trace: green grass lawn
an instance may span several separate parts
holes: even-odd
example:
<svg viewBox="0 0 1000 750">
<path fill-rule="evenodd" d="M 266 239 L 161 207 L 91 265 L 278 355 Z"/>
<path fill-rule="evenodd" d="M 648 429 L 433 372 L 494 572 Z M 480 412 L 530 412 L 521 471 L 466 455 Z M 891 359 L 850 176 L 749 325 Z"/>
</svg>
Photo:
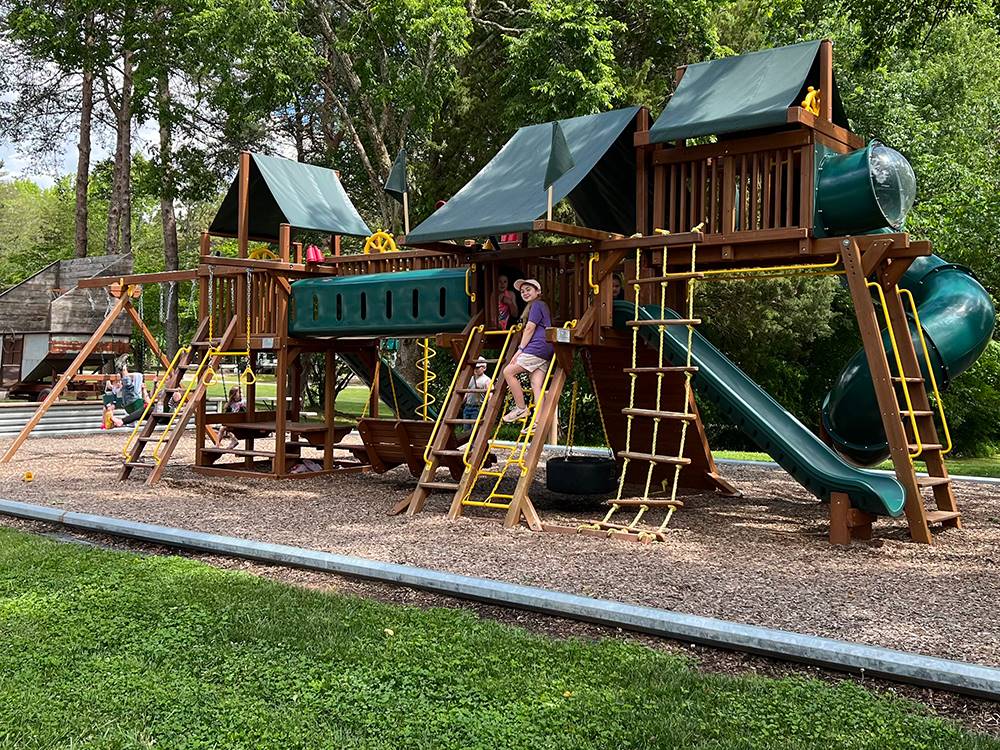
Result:
<svg viewBox="0 0 1000 750">
<path fill-rule="evenodd" d="M 950 474 L 985 477 L 1000 477 L 1000 456 L 981 458 L 947 458 L 946 463 Z M 768 454 L 760 452 L 736 451 L 713 451 L 713 456 L 720 458 L 744 460 L 765 461 L 773 460 Z M 888 460 L 875 467 L 882 469 L 892 469 L 892 464 Z M 916 461 L 917 471 L 926 471 L 926 466 L 920 461 Z"/>
<path fill-rule="evenodd" d="M 876 697 L 851 681 L 833 685 L 805 679 L 737 678 L 700 674 L 681 658 L 611 639 L 594 643 L 541 637 L 458 610 L 409 608 L 304 590 L 174 557 L 142 556 L 67 545 L 0 528 L 0 747 L 35 748 L 460 748 L 823 748 L 1000 748 L 1000 742 L 971 735 L 903 700 Z"/>
</svg>

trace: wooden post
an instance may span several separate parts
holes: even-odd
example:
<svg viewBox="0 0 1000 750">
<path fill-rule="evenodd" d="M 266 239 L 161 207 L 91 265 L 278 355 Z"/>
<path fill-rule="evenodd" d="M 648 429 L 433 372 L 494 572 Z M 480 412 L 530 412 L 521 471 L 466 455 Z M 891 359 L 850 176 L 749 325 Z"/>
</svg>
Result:
<svg viewBox="0 0 1000 750">
<path fill-rule="evenodd" d="M 636 217 L 635 232 L 644 235 L 649 233 L 648 225 L 649 187 L 649 181 L 648 164 L 651 151 L 645 147 L 638 147 L 635 154 L 636 160 Z M 645 132 L 649 130 L 650 124 L 650 114 L 647 108 L 641 107 L 637 115 L 636 132 Z"/>
<path fill-rule="evenodd" d="M 283 223 L 279 225 L 279 255 L 281 260 L 285 262 L 290 262 L 291 256 L 291 228 L 289 224 Z"/>
<path fill-rule="evenodd" d="M 381 365 L 378 348 L 376 346 L 373 353 L 373 366 L 372 385 L 369 395 L 368 414 L 370 418 L 378 418 L 380 414 L 380 387 Z"/>
<path fill-rule="evenodd" d="M 211 235 L 206 231 L 202 231 L 200 237 L 199 251 L 201 258 L 205 258 L 211 256 Z"/>
<path fill-rule="evenodd" d="M 335 433 L 336 362 L 335 353 L 332 349 L 326 349 L 325 354 L 324 407 L 324 421 L 326 428 L 324 435 L 324 455 L 323 464 L 324 470 L 331 470 L 334 464 L 333 457 L 333 448 Z"/>
<path fill-rule="evenodd" d="M 239 257 L 246 258 L 248 254 L 249 228 L 249 190 L 250 162 L 251 156 L 249 152 L 245 151 L 240 153 L 239 168 L 238 213 L 238 237 Z"/>
<path fill-rule="evenodd" d="M 280 477 L 286 473 L 286 453 L 285 449 L 286 437 L 286 397 L 288 373 L 288 346 L 282 346 L 278 352 L 276 376 L 275 415 L 275 452 L 272 470 L 275 475 Z"/>
<path fill-rule="evenodd" d="M 86 361 L 101 339 L 112 326 L 122 312 L 124 308 L 130 304 L 127 290 L 123 290 L 119 299 L 74 360 L 53 386 L 50 392 L 1 458 L 0 463 L 8 463 L 51 406 L 60 396 Z"/>
<path fill-rule="evenodd" d="M 832 121 L 833 111 L 833 79 L 832 56 L 832 40 L 825 39 L 821 41 L 819 56 L 820 60 L 820 117 L 828 121 Z"/>
<path fill-rule="evenodd" d="M 903 425 L 888 362 L 882 341 L 881 331 L 863 271 L 861 252 L 856 240 L 846 238 L 841 242 L 842 257 L 860 331 L 896 475 L 905 491 L 905 511 L 913 541 L 931 544 L 931 537 L 923 511 L 922 498 L 908 450 L 908 442 Z"/>
<path fill-rule="evenodd" d="M 410 231 L 409 211 L 408 200 L 408 191 L 404 191 L 402 194 L 402 199 L 404 223 L 404 235 L 408 235 Z"/>
</svg>

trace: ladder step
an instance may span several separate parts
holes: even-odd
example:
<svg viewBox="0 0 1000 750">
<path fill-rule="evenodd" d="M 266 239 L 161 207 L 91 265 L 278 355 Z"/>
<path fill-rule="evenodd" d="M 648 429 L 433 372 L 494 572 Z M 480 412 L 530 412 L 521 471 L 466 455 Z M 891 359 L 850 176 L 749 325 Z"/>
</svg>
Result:
<svg viewBox="0 0 1000 750">
<path fill-rule="evenodd" d="M 903 383 L 904 381 L 908 383 L 923 383 L 925 380 L 921 377 L 917 377 L 909 376 L 902 378 L 896 376 L 891 377 L 892 382 L 897 383 Z"/>
<path fill-rule="evenodd" d="M 916 482 L 919 487 L 924 488 L 939 486 L 949 484 L 951 481 L 950 477 L 944 477 L 929 476 L 925 477 L 917 477 Z"/>
<path fill-rule="evenodd" d="M 961 514 L 957 511 L 934 510 L 934 511 L 925 511 L 925 518 L 928 524 L 938 523 L 942 523 L 959 518 Z"/>
<path fill-rule="evenodd" d="M 429 490 L 454 491 L 458 489 L 459 485 L 452 483 L 431 481 L 433 482 L 419 482 L 418 486 Z"/>
<path fill-rule="evenodd" d="M 908 444 L 908 448 L 911 452 L 915 452 L 922 447 L 922 452 L 928 451 L 941 450 L 944 445 L 937 443 L 925 443 L 920 446 L 915 443 Z"/>
<path fill-rule="evenodd" d="M 454 418 L 449 419 L 445 419 L 444 422 L 450 425 L 470 425 L 475 424 L 476 420 L 474 419 Z"/>
<path fill-rule="evenodd" d="M 248 457 L 258 457 L 273 458 L 276 454 L 272 451 L 249 450 L 233 448 L 213 447 L 206 447 L 202 449 L 204 453 L 220 455 L 230 455 Z"/>
<path fill-rule="evenodd" d="M 934 412 L 930 410 L 909 410 L 903 409 L 900 413 L 904 416 L 924 417 L 933 416 Z"/>
<path fill-rule="evenodd" d="M 633 320 L 627 321 L 627 326 L 678 326 L 699 325 L 702 321 L 696 318 L 690 319 L 682 319 L 663 319 L 641 320 Z"/>
<path fill-rule="evenodd" d="M 438 449 L 432 451 L 433 455 L 447 457 L 461 457 L 465 455 L 465 451 L 457 449 Z"/>
<path fill-rule="evenodd" d="M 678 272 L 664 276 L 648 277 L 636 279 L 631 279 L 626 282 L 628 286 L 633 286 L 637 284 L 642 284 L 661 283 L 671 281 L 676 281 L 694 279 L 701 279 L 706 275 L 702 272 Z"/>
<path fill-rule="evenodd" d="M 686 421 L 693 421 L 697 416 L 692 413 L 688 413 L 669 411 L 660 411 L 648 409 L 628 408 L 622 409 L 622 414 L 626 416 L 641 417 L 645 417 Z"/>
<path fill-rule="evenodd" d="M 456 393 L 466 394 L 473 393 L 485 393 L 487 389 L 471 388 L 455 388 L 454 391 Z"/>
<path fill-rule="evenodd" d="M 662 367 L 643 367 L 625 368 L 623 371 L 630 374 L 661 373 L 675 373 L 698 372 L 698 366 L 664 366 Z"/>
<path fill-rule="evenodd" d="M 153 462 L 141 461 L 126 461 L 122 463 L 127 467 L 134 468 L 147 468 L 151 469 L 156 467 L 158 464 Z"/>
<path fill-rule="evenodd" d="M 635 460 L 676 465 L 687 465 L 691 463 L 691 459 L 682 457 L 677 457 L 663 456 L 645 453 L 627 452 L 623 451 L 616 454 L 620 457 Z"/>
<path fill-rule="evenodd" d="M 496 364 L 499 360 L 497 359 L 483 358 L 487 364 Z M 475 365 L 477 362 L 476 358 L 472 360 L 466 360 L 465 365 Z"/>
<path fill-rule="evenodd" d="M 664 507 L 672 507 L 679 508 L 684 506 L 683 502 L 679 500 L 648 499 L 636 498 L 628 498 L 630 499 L 609 500 L 605 501 L 605 505 L 610 506 L 617 505 L 621 507 L 639 507 L 645 505 L 651 508 Z"/>
</svg>

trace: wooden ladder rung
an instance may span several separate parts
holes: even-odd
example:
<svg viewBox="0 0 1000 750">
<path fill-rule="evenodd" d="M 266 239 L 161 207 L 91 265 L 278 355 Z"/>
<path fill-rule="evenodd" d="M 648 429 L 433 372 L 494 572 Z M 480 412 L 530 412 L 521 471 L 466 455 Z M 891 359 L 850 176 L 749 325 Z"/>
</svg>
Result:
<svg viewBox="0 0 1000 750">
<path fill-rule="evenodd" d="M 920 445 L 913 443 L 908 444 L 908 448 L 911 452 L 915 452 L 919 449 L 922 449 L 921 452 L 940 450 L 943 448 L 943 445 L 938 443 L 925 443 Z"/>
<path fill-rule="evenodd" d="M 661 456 L 653 454 L 621 451 L 616 454 L 620 457 L 635 460 L 676 465 L 687 465 L 691 463 L 691 459 L 682 457 Z"/>
<path fill-rule="evenodd" d="M 946 477 L 928 476 L 926 477 L 917 477 L 916 482 L 919 487 L 924 488 L 946 485 L 951 482 L 951 477 Z"/>
<path fill-rule="evenodd" d="M 635 279 L 631 279 L 626 282 L 628 286 L 657 283 L 662 283 L 672 281 L 677 281 L 693 279 L 701 279 L 706 275 L 702 272 L 680 272 L 663 276 L 647 277 Z"/>
<path fill-rule="evenodd" d="M 432 451 L 433 455 L 439 456 L 450 457 L 461 457 L 465 455 L 465 451 L 460 449 L 436 449 Z"/>
<path fill-rule="evenodd" d="M 649 409 L 629 408 L 624 408 L 621 413 L 626 416 L 643 417 L 678 420 L 685 421 L 692 421 L 696 419 L 696 415 L 692 413 L 687 413 L 671 411 L 661 411 Z"/>
<path fill-rule="evenodd" d="M 127 467 L 134 468 L 147 468 L 151 469 L 156 467 L 158 464 L 154 462 L 140 461 L 126 461 L 122 463 Z"/>
<path fill-rule="evenodd" d="M 931 410 L 910 410 L 904 409 L 899 412 L 903 416 L 926 417 L 933 416 L 934 412 Z"/>
<path fill-rule="evenodd" d="M 230 455 L 246 457 L 260 457 L 273 458 L 276 454 L 272 451 L 250 450 L 245 449 L 216 447 L 206 447 L 201 450 L 205 453 L 221 455 Z"/>
<path fill-rule="evenodd" d="M 698 372 L 698 366 L 664 366 L 662 367 L 643 367 L 625 368 L 624 372 L 630 374 L 643 374 L 650 373 L 654 374 L 661 373 L 675 373 Z"/>
<path fill-rule="evenodd" d="M 496 364 L 498 361 L 498 359 L 484 358 L 482 359 L 488 364 Z M 468 360 L 463 364 L 470 365 L 474 365 L 477 363 L 477 359 L 471 359 L 473 360 Z"/>
<path fill-rule="evenodd" d="M 621 507 L 640 507 L 644 505 L 651 508 L 668 507 L 672 507 L 679 508 L 684 507 L 684 503 L 680 500 L 649 499 L 635 498 L 611 500 L 605 501 L 605 505 L 610 506 L 617 505 Z"/>
<path fill-rule="evenodd" d="M 928 524 L 938 523 L 942 523 L 960 518 L 961 514 L 957 511 L 934 510 L 925 512 L 925 519 Z"/>
<path fill-rule="evenodd" d="M 436 490 L 445 491 L 456 491 L 459 487 L 458 483 L 454 483 L 432 481 L 430 482 L 418 482 L 419 486 L 432 491 Z"/>
<path fill-rule="evenodd" d="M 678 326 L 699 325 L 702 321 L 696 318 L 690 319 L 685 319 L 680 318 L 676 319 L 662 319 L 640 320 L 633 320 L 627 321 L 627 326 Z"/>
<path fill-rule="evenodd" d="M 897 383 L 903 383 L 904 381 L 908 383 L 922 383 L 926 381 L 921 377 L 907 376 L 903 378 L 896 376 L 891 377 L 892 382 Z"/>
<path fill-rule="evenodd" d="M 455 418 L 449 418 L 444 420 L 445 423 L 451 425 L 470 425 L 475 424 L 476 420 L 475 419 Z"/>
<path fill-rule="evenodd" d="M 454 391 L 456 393 L 466 394 L 473 393 L 485 393 L 487 389 L 473 388 L 455 388 Z"/>
</svg>

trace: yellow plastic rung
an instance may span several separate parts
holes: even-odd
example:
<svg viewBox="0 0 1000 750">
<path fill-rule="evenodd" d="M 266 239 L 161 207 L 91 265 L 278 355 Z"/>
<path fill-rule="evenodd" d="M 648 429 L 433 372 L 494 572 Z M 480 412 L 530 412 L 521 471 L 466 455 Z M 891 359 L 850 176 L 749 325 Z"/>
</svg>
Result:
<svg viewBox="0 0 1000 750">
<path fill-rule="evenodd" d="M 461 502 L 463 506 L 502 509 L 506 510 L 511 505 L 508 503 L 497 503 L 486 501 L 474 501 L 466 500 Z"/>
</svg>

